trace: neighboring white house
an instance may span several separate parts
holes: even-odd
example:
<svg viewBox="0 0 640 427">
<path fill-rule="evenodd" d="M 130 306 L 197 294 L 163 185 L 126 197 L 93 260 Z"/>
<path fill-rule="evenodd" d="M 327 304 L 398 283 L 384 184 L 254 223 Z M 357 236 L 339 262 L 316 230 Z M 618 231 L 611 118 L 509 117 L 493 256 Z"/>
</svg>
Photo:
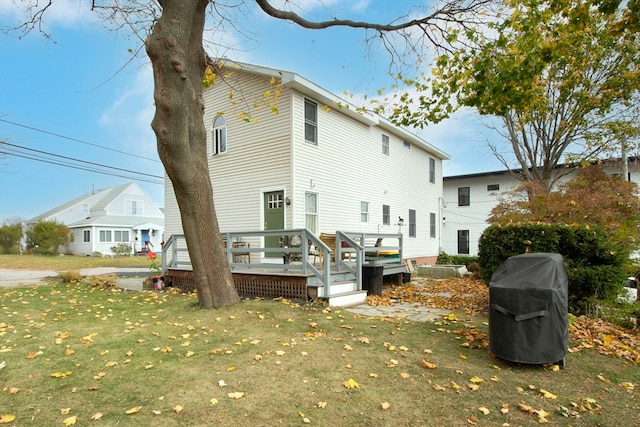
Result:
<svg viewBox="0 0 640 427">
<path fill-rule="evenodd" d="M 488 226 L 487 221 L 492 209 L 497 205 L 499 194 L 515 189 L 521 182 L 514 173 L 506 170 L 444 177 L 444 200 L 442 220 L 443 224 L 443 251 L 450 255 L 467 255 L 476 256 L 478 252 L 478 243 L 481 235 Z M 629 170 L 627 179 L 640 185 L 640 160 L 636 158 L 629 158 L 628 163 Z M 619 162 L 604 162 L 605 172 L 612 174 L 621 174 L 621 167 Z M 562 176 L 557 182 L 565 182 L 572 177 L 576 169 L 572 169 L 570 173 Z M 563 173 L 568 170 L 562 166 L 557 169 Z"/>
<path fill-rule="evenodd" d="M 133 253 L 143 250 L 148 240 L 150 248 L 160 252 L 164 229 L 164 213 L 136 183 L 128 183 L 112 187 L 93 191 L 48 211 L 26 222 L 27 227 L 36 223 L 40 220 L 55 221 L 65 224 L 71 231 L 72 241 L 63 251 L 68 254 L 87 255 L 98 253 L 106 255 L 113 254 L 111 248 L 121 243 L 130 245 Z"/>
<path fill-rule="evenodd" d="M 376 115 L 358 112 L 356 108 L 298 74 L 286 71 L 227 61 L 226 83 L 220 82 L 205 90 L 205 125 L 208 130 L 208 162 L 220 231 L 227 232 L 307 228 L 316 234 L 340 231 L 372 233 L 403 233 L 403 258 L 424 262 L 436 260 L 440 246 L 439 213 L 442 194 L 442 161 L 448 159 L 447 154 L 405 130 Z M 165 188 L 166 237 L 182 233 L 180 216 L 172 186 L 168 182 Z M 277 115 L 264 101 L 267 90 L 269 99 L 278 90 Z M 242 120 L 236 116 L 248 112 L 251 120 Z"/>
</svg>

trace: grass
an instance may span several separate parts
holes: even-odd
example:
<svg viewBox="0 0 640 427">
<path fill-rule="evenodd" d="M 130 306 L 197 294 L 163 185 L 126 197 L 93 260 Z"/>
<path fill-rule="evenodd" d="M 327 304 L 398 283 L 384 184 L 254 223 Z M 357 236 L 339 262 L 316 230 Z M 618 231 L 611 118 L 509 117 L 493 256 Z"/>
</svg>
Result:
<svg viewBox="0 0 640 427">
<path fill-rule="evenodd" d="M 133 426 L 146 425 L 181 426 L 234 425 L 268 426 L 279 425 L 402 426 L 433 425 L 451 426 L 538 425 L 539 410 L 548 412 L 547 420 L 554 425 L 589 426 L 640 425 L 640 370 L 636 364 L 589 350 L 567 354 L 566 369 L 555 371 L 547 367 L 518 365 L 492 358 L 486 348 L 487 316 L 460 309 L 435 322 L 413 322 L 401 319 L 363 317 L 345 310 L 317 305 L 297 305 L 285 300 L 247 300 L 228 308 L 206 311 L 195 308 L 196 296 L 169 292 L 131 292 L 99 289 L 80 283 L 0 289 L 0 360 L 7 364 L 0 372 L 0 417 L 15 416 L 14 426 L 39 426 L 93 423 L 92 416 L 103 426 Z M 562 406 L 573 412 L 569 418 L 562 415 Z"/>
<path fill-rule="evenodd" d="M 13 269 L 46 270 L 62 271 L 77 270 L 88 268 L 103 267 L 149 267 L 150 261 L 146 256 L 116 257 L 87 257 L 70 255 L 62 256 L 31 255 L 14 255 L 0 254 L 0 268 Z"/>
</svg>

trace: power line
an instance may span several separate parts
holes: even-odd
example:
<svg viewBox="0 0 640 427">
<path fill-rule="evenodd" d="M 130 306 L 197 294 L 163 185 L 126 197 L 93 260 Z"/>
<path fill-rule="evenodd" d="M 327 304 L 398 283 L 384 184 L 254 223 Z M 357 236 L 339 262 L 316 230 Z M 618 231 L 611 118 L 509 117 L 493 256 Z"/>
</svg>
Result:
<svg viewBox="0 0 640 427">
<path fill-rule="evenodd" d="M 20 149 L 31 151 L 38 153 L 73 161 L 80 162 L 84 164 L 88 164 L 100 167 L 118 170 L 139 175 L 147 176 L 149 177 L 163 179 L 163 176 L 153 175 L 145 173 L 133 171 L 108 165 L 91 162 L 85 160 L 64 156 L 31 148 L 5 142 L 0 141 L 0 145 L 5 145 L 19 148 Z"/>
<path fill-rule="evenodd" d="M 164 184 L 164 182 L 159 182 L 151 179 L 145 178 L 135 177 L 123 175 L 121 174 L 111 173 L 107 171 L 100 171 L 102 170 L 88 168 L 76 165 L 66 164 L 58 161 L 48 160 L 23 154 L 19 154 L 14 152 L 0 151 L 0 154 L 9 155 L 26 159 L 65 167 L 72 168 L 76 170 L 82 170 L 90 172 L 134 180 L 142 182 L 146 182 L 158 185 Z"/>
<path fill-rule="evenodd" d="M 14 122 L 4 119 L 0 118 L 0 122 L 6 123 L 27 129 L 46 134 L 71 141 L 95 147 L 125 155 L 134 157 L 155 162 L 159 163 L 159 160 L 142 156 L 111 148 L 92 143 L 63 135 L 41 129 L 18 123 Z"/>
</svg>

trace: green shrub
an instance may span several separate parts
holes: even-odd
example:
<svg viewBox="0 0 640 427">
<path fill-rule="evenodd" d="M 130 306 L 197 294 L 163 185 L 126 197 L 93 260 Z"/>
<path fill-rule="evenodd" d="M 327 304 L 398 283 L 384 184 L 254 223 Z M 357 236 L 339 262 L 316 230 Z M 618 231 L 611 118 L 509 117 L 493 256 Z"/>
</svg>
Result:
<svg viewBox="0 0 640 427">
<path fill-rule="evenodd" d="M 518 224 L 505 226 L 497 225 L 491 226 L 484 231 L 479 241 L 479 263 L 483 280 L 488 284 L 494 271 L 509 257 L 529 252 L 543 252 L 560 253 L 564 258 L 569 284 L 569 306 L 573 311 L 584 312 L 591 298 L 598 300 L 614 300 L 624 284 L 625 268 L 629 255 L 628 250 L 619 250 L 613 247 L 603 229 L 595 227 L 539 224 Z"/>
<path fill-rule="evenodd" d="M 81 281 L 83 277 L 79 271 L 66 271 L 59 273 L 59 276 L 64 283 L 77 283 Z"/>
<path fill-rule="evenodd" d="M 20 252 L 20 241 L 22 237 L 22 228 L 21 224 L 15 224 L 11 225 L 7 224 L 3 224 L 0 228 L 0 253 L 9 254 L 16 254 Z"/>
<path fill-rule="evenodd" d="M 26 231 L 27 243 L 27 248 L 32 249 L 34 253 L 45 254 L 58 254 L 60 246 L 65 246 L 71 242 L 71 236 L 69 228 L 60 222 L 40 220 Z"/>
<path fill-rule="evenodd" d="M 468 268 L 473 264 L 478 262 L 478 257 L 474 256 L 462 255 L 450 255 L 443 252 L 438 258 L 437 263 L 439 265 L 464 265 Z"/>
<path fill-rule="evenodd" d="M 130 255 L 132 250 L 132 246 L 126 243 L 119 243 L 116 245 L 111 247 L 111 251 L 116 255 Z"/>
</svg>

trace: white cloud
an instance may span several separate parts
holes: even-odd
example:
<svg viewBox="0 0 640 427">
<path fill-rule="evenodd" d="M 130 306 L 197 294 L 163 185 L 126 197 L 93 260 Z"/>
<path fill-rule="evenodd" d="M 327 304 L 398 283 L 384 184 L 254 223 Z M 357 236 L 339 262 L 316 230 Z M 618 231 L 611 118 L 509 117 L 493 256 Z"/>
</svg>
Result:
<svg viewBox="0 0 640 427">
<path fill-rule="evenodd" d="M 40 25 L 44 32 L 51 33 L 54 27 L 72 28 L 83 27 L 92 27 L 101 20 L 97 13 L 91 11 L 91 4 L 89 1 L 75 0 L 54 0 L 46 9 L 42 15 L 41 23 L 36 23 L 35 29 Z M 0 16 L 7 26 L 17 26 L 23 23 L 31 21 L 33 15 L 46 6 L 47 2 L 42 1 L 38 3 L 38 7 L 31 7 L 33 2 L 29 1 L 3 1 L 0 10 Z"/>
</svg>

